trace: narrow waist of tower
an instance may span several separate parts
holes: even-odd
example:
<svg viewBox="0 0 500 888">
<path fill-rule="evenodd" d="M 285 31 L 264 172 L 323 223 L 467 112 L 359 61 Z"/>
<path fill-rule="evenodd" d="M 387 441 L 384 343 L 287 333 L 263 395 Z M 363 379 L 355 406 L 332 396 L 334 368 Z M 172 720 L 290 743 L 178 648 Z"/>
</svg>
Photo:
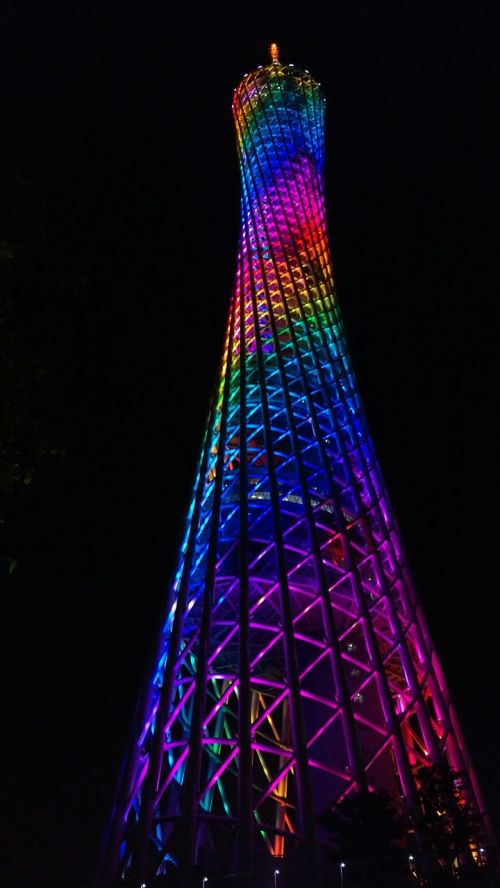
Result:
<svg viewBox="0 0 500 888">
<path fill-rule="evenodd" d="M 243 275 L 247 280 L 247 288 L 251 281 L 256 291 L 266 286 L 271 294 L 277 289 L 286 297 L 307 299 L 332 295 L 334 285 L 329 250 L 324 231 L 320 229 L 315 229 L 298 234 L 286 227 L 286 219 L 278 226 L 271 212 L 267 221 L 261 211 L 257 210 L 241 222 L 243 226 L 240 249 L 240 261 Z"/>
</svg>

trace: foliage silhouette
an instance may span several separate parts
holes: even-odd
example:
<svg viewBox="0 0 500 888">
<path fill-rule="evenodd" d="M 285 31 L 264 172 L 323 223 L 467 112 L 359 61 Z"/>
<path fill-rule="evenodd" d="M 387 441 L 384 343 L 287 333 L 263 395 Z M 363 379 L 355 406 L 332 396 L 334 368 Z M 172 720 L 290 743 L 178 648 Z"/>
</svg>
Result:
<svg viewBox="0 0 500 888">
<path fill-rule="evenodd" d="M 345 862 L 349 888 L 375 888 L 379 886 L 394 888 L 408 884 L 409 867 L 408 862 L 408 853 L 405 841 L 408 831 L 408 820 L 396 810 L 388 793 L 383 790 L 353 794 L 345 797 L 341 802 L 322 814 L 318 819 L 327 840 L 325 847 L 326 855 L 339 866 L 341 862 Z"/>
<path fill-rule="evenodd" d="M 416 776 L 419 787 L 418 796 L 419 819 L 416 824 L 421 844 L 421 855 L 429 885 L 437 887 L 454 884 L 459 881 L 467 885 L 485 884 L 486 868 L 478 865 L 473 855 L 480 854 L 479 849 L 486 845 L 487 840 L 483 832 L 483 820 L 469 800 L 468 781 L 465 773 L 452 771 L 445 760 L 418 770 Z"/>
</svg>

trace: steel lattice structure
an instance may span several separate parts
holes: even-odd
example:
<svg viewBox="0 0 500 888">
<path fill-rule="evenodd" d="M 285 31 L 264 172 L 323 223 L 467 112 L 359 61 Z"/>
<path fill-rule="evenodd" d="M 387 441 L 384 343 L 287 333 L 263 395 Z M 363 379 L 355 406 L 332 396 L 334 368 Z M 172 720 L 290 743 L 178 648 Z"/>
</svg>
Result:
<svg viewBox="0 0 500 888">
<path fill-rule="evenodd" d="M 479 811 L 483 805 L 444 680 L 406 564 L 399 533 L 362 410 L 335 293 L 326 229 L 323 174 L 325 99 L 310 73 L 280 63 L 274 50 L 272 63 L 242 78 L 233 102 L 242 180 L 241 227 L 236 278 L 218 380 L 208 420 L 183 541 L 152 674 L 138 707 L 136 732 L 125 764 L 111 826 L 103 885 L 130 872 L 137 881 L 165 871 L 172 857 L 187 882 L 190 869 L 202 861 L 220 871 L 250 872 L 262 856 L 300 860 L 310 872 L 316 865 L 315 817 L 329 802 L 355 790 L 385 787 L 395 798 L 415 803 L 415 770 L 445 756 L 453 769 L 468 772 Z"/>
</svg>

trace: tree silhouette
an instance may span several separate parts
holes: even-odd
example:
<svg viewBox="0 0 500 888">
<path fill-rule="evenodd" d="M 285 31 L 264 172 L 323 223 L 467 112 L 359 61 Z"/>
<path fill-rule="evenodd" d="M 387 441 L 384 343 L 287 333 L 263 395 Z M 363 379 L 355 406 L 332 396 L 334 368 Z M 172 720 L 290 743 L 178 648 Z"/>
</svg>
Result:
<svg viewBox="0 0 500 888">
<path fill-rule="evenodd" d="M 326 854 L 339 866 L 341 862 L 345 862 L 349 888 L 375 888 L 379 886 L 394 888 L 408 884 L 408 853 L 405 840 L 408 830 L 408 822 L 395 808 L 389 794 L 383 790 L 351 794 L 322 814 L 318 819 L 327 840 L 325 847 Z"/>
<path fill-rule="evenodd" d="M 5 494 L 16 492 L 29 485 L 40 462 L 48 456 L 62 456 L 62 449 L 54 439 L 54 432 L 46 413 L 50 397 L 47 393 L 51 372 L 40 347 L 40 319 L 46 317 L 57 293 L 71 300 L 76 292 L 86 289 L 86 276 L 66 270 L 54 244 L 56 223 L 52 207 L 39 195 L 33 182 L 14 175 L 0 181 L 0 493 Z"/>
<path fill-rule="evenodd" d="M 87 276 L 67 268 L 68 258 L 58 244 L 58 230 L 67 223 L 67 213 L 61 212 L 62 219 L 57 219 L 55 208 L 39 194 L 33 182 L 17 175 L 9 175 L 0 180 L 0 500 L 0 524 L 7 523 L 8 501 L 26 491 L 44 461 L 64 457 L 64 450 L 58 438 L 52 401 L 52 386 L 54 369 L 51 365 L 50 348 L 42 346 L 44 325 L 53 323 L 54 304 L 66 299 L 70 305 L 76 294 L 86 290 Z M 11 573 L 17 564 L 14 555 L 3 551 L 3 543 L 0 549 L 0 561 Z"/>
<path fill-rule="evenodd" d="M 425 869 L 428 873 L 428 884 L 434 886 L 453 884 L 458 880 L 467 885 L 483 884 L 486 869 L 480 866 L 481 860 L 480 848 L 484 846 L 486 840 L 483 834 L 482 818 L 469 800 L 467 776 L 462 773 L 452 771 L 446 762 L 441 762 L 418 770 L 416 776 L 419 789 L 417 798 L 420 812 L 417 828 L 420 839 Z"/>
</svg>

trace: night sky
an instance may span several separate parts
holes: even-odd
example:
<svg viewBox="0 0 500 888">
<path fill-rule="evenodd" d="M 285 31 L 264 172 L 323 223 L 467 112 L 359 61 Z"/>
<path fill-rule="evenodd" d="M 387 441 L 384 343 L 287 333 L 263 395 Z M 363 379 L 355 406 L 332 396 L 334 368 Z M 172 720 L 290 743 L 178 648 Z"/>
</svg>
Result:
<svg viewBox="0 0 500 888">
<path fill-rule="evenodd" d="M 28 179 L 46 210 L 48 237 L 37 295 L 27 307 L 21 330 L 50 374 L 44 409 L 52 437 L 67 451 L 64 461 L 43 463 L 25 495 L 3 503 L 3 550 L 19 561 L 12 577 L 2 568 L 8 700 L 4 704 L 7 827 L 1 843 L 8 850 L 6 886 L 90 887 L 119 766 L 174 563 L 221 347 L 235 267 L 239 218 L 239 177 L 231 112 L 232 91 L 244 73 L 266 62 L 268 43 L 277 40 L 283 61 L 308 68 L 323 85 L 327 99 L 327 209 L 338 295 L 364 406 L 420 595 L 483 790 L 500 833 L 500 737 L 497 597 L 499 556 L 497 399 L 498 285 L 498 11 L 492 2 L 399 2 L 391 8 L 365 0 L 284 6 L 258 3 L 77 2 L 12 5 L 2 16 L 2 176 Z M 69 290 L 53 283 L 58 274 L 85 276 L 86 286 Z"/>
</svg>

